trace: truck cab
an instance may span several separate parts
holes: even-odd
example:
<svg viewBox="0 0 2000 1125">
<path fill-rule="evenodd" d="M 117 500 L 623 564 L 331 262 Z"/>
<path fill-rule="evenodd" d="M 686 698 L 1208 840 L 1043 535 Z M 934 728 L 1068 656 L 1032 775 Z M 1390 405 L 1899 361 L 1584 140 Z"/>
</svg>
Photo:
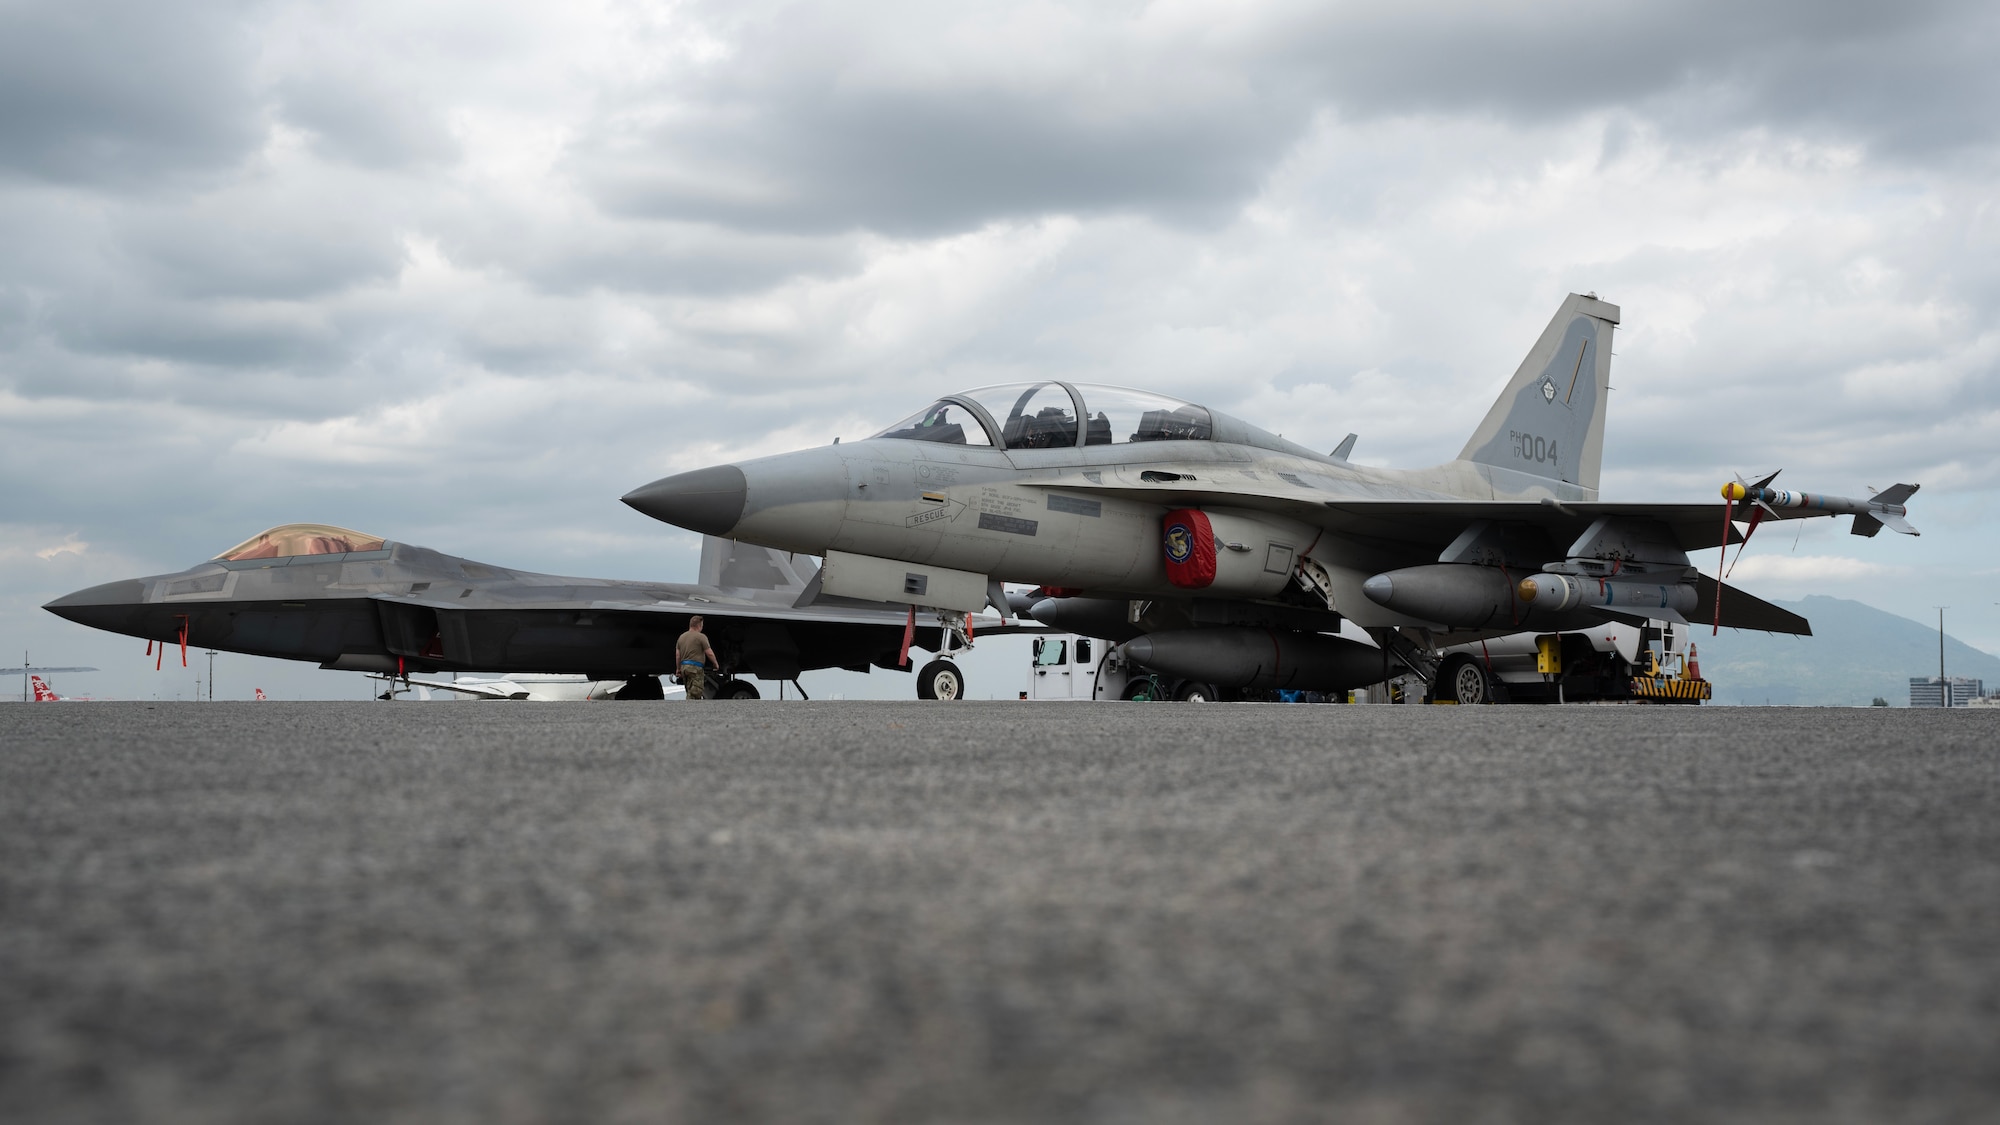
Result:
<svg viewBox="0 0 2000 1125">
<path fill-rule="evenodd" d="M 1104 650 L 1110 646 L 1097 639 L 1064 633 L 1036 635 L 1033 639 L 1026 697 L 1032 700 L 1054 700 L 1091 699 Z"/>
</svg>

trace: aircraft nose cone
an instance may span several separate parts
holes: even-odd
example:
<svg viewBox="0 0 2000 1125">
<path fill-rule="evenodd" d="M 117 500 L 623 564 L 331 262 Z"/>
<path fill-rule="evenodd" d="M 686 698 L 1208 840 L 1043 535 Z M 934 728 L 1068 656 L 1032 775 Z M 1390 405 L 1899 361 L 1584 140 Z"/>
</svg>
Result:
<svg viewBox="0 0 2000 1125">
<path fill-rule="evenodd" d="M 134 579 L 116 581 L 92 587 L 63 596 L 45 604 L 43 608 L 71 621 L 88 626 L 116 631 L 120 624 L 130 621 L 143 602 L 146 586 L 144 582 Z"/>
<path fill-rule="evenodd" d="M 1362 585 L 1362 591 L 1366 597 L 1380 605 L 1387 605 L 1394 594 L 1394 582 L 1387 574 L 1377 574 L 1366 579 Z"/>
<path fill-rule="evenodd" d="M 738 524 L 744 512 L 747 490 L 745 474 L 736 465 L 722 465 L 674 475 L 640 487 L 622 497 L 624 503 L 653 518 L 703 534 L 725 536 Z"/>
</svg>

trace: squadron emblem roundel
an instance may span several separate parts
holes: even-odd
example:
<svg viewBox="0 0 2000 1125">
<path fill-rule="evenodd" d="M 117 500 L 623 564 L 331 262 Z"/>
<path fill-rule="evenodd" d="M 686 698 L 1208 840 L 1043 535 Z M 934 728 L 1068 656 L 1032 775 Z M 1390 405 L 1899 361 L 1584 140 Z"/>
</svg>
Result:
<svg viewBox="0 0 2000 1125">
<path fill-rule="evenodd" d="M 1168 527 L 1165 536 L 1165 548 L 1168 558 L 1175 563 L 1186 562 L 1191 552 L 1193 539 L 1191 531 L 1185 524 L 1176 523 Z"/>
</svg>

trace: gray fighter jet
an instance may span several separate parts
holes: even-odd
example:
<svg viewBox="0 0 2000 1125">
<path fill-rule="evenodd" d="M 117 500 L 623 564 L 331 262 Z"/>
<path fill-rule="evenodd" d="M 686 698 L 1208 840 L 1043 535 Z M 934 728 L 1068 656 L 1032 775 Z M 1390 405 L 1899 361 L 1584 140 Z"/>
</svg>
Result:
<svg viewBox="0 0 2000 1125">
<path fill-rule="evenodd" d="M 823 667 L 907 669 L 910 646 L 942 653 L 969 643 L 962 618 L 922 617 L 907 607 L 822 597 L 809 607 L 794 607 L 811 583 L 815 564 L 774 551 L 710 537 L 704 540 L 699 585 L 624 582 L 517 571 L 334 527 L 298 523 L 272 529 L 183 572 L 103 584 L 59 598 L 44 608 L 75 622 L 156 642 L 281 658 L 313 661 L 329 669 L 400 675 L 449 671 L 569 673 L 625 682 L 617 698 L 662 698 L 661 675 L 675 668 L 674 642 L 698 613 L 725 673 L 717 698 L 755 698 L 758 690 L 735 674 L 794 681 L 805 670 Z M 963 696 L 964 679 L 955 662 L 941 655 L 917 675 L 919 697 L 953 699 Z M 999 618 L 974 623 L 1001 632 Z"/>
<path fill-rule="evenodd" d="M 1775 490 L 1768 479 L 1726 485 L 1723 504 L 1603 502 L 1598 498 L 1612 338 L 1620 310 L 1594 296 L 1570 294 L 1455 461 L 1416 471 L 1373 469 L 1348 462 L 1349 440 L 1327 456 L 1217 411 L 1145 391 L 1051 381 L 985 388 L 947 396 L 869 439 L 682 473 L 633 490 L 623 500 L 647 515 L 694 530 L 826 557 L 817 583 L 824 592 L 962 611 L 1006 605 L 1000 582 L 1039 584 L 1034 619 L 1066 630 L 1124 640 L 1130 659 L 1165 673 L 1226 687 L 1339 690 L 1381 681 L 1408 668 L 1429 676 L 1438 646 L 1528 630 L 1553 632 L 1653 617 L 1793 633 L 1810 632 L 1805 619 L 1700 575 L 1689 553 L 1743 540 L 1759 521 L 1850 513 L 1855 534 L 1873 535 L 1884 525 L 1911 535 L 1903 504 L 1917 486 L 1900 484 L 1865 501 Z M 1378 647 L 1332 635 L 1343 617 L 1368 630 Z"/>
</svg>

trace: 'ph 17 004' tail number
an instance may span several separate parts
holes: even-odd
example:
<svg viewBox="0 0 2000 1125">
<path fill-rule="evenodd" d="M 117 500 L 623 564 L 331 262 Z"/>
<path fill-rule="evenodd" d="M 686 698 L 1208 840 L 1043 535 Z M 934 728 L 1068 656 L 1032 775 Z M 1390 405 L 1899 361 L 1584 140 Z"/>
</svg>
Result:
<svg viewBox="0 0 2000 1125">
<path fill-rule="evenodd" d="M 1558 461 L 1558 442 L 1518 431 L 1510 431 L 1515 456 L 1521 460 L 1542 463 L 1552 463 Z"/>
</svg>

